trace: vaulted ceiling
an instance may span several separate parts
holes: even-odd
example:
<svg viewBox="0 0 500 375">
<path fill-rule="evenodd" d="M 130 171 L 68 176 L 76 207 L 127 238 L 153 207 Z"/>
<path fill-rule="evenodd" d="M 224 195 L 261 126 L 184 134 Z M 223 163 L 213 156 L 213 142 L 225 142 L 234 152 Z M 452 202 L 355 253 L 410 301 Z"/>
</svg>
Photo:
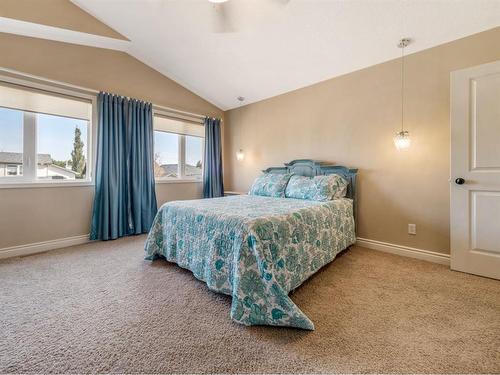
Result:
<svg viewBox="0 0 500 375">
<path fill-rule="evenodd" d="M 222 5 L 215 5 L 206 0 L 71 0 L 78 6 L 112 29 L 94 33 L 85 30 L 57 25 L 39 25 L 30 20 L 12 22 L 4 14 L 0 14 L 0 32 L 10 28 L 21 34 L 121 50 L 125 51 L 224 110 L 239 106 L 237 96 L 245 96 L 245 104 L 254 102 L 398 57 L 401 51 L 395 46 L 401 37 L 409 37 L 414 41 L 407 49 L 409 54 L 485 30 L 500 26 L 500 0 L 350 0 L 230 0 Z"/>
</svg>

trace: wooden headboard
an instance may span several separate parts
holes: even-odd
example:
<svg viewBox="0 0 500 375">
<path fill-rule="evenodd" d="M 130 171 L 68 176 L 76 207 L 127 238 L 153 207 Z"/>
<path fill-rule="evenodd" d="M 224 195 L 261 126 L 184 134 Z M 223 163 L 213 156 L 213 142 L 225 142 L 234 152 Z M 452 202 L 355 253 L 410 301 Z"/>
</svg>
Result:
<svg viewBox="0 0 500 375">
<path fill-rule="evenodd" d="M 321 175 L 338 174 L 345 178 L 349 182 L 346 195 L 347 198 L 353 199 L 356 208 L 356 183 L 357 169 L 354 169 L 343 166 L 339 166 L 308 159 L 300 159 L 285 163 L 285 167 L 271 167 L 262 171 L 265 173 L 293 173 L 299 175 L 311 177 Z"/>
</svg>

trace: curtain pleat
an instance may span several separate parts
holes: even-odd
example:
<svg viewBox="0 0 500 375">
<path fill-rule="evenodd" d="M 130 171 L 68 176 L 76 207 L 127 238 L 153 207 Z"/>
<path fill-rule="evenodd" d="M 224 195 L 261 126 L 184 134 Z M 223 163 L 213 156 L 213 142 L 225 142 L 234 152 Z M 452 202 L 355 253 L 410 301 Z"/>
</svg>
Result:
<svg viewBox="0 0 500 375">
<path fill-rule="evenodd" d="M 119 238 L 128 235 L 144 233 L 148 232 L 157 210 L 153 169 L 153 133 L 152 104 L 107 93 L 99 93 L 98 98 L 98 126 L 97 155 L 95 177 L 95 193 L 90 238 L 106 240 Z"/>
<path fill-rule="evenodd" d="M 204 122 L 205 130 L 205 152 L 203 176 L 203 194 L 204 198 L 222 197 L 224 193 L 223 182 L 222 159 L 221 135 L 220 119 L 209 118 L 207 117 Z"/>
</svg>

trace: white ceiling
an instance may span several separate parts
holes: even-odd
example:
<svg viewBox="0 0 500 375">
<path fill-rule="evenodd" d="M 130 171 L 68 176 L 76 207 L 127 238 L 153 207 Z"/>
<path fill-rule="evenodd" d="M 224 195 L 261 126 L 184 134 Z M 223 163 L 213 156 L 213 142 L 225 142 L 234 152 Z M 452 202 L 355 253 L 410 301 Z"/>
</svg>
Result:
<svg viewBox="0 0 500 375">
<path fill-rule="evenodd" d="M 219 30 L 218 17 L 221 9 L 205 0 L 71 0 L 78 6 L 130 39 L 129 53 L 224 110 L 238 106 L 237 96 L 245 96 L 245 104 L 257 101 L 398 57 L 401 51 L 395 46 L 401 37 L 411 37 L 414 41 L 406 50 L 411 53 L 431 47 L 500 25 L 500 0 L 260 0 L 229 0 L 224 11 L 229 18 L 231 32 L 213 32 Z"/>
</svg>

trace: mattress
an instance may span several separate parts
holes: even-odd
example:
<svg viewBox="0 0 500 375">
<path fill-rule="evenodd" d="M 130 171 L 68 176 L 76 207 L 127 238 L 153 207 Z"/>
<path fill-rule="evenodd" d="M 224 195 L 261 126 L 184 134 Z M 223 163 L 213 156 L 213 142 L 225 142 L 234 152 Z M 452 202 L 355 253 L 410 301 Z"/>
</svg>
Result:
<svg viewBox="0 0 500 375">
<path fill-rule="evenodd" d="M 322 267 L 332 261 L 337 254 L 355 242 L 355 229 L 352 200 L 345 198 L 324 202 L 284 198 L 241 195 L 219 198 L 169 202 L 161 207 L 154 221 L 145 245 L 146 259 L 151 260 L 163 258 L 191 271 L 195 277 L 206 283 L 211 290 L 232 296 L 231 317 L 236 322 L 247 325 L 262 325 L 287 326 L 313 330 L 315 325 L 288 296 L 289 292 L 300 285 Z"/>
</svg>

